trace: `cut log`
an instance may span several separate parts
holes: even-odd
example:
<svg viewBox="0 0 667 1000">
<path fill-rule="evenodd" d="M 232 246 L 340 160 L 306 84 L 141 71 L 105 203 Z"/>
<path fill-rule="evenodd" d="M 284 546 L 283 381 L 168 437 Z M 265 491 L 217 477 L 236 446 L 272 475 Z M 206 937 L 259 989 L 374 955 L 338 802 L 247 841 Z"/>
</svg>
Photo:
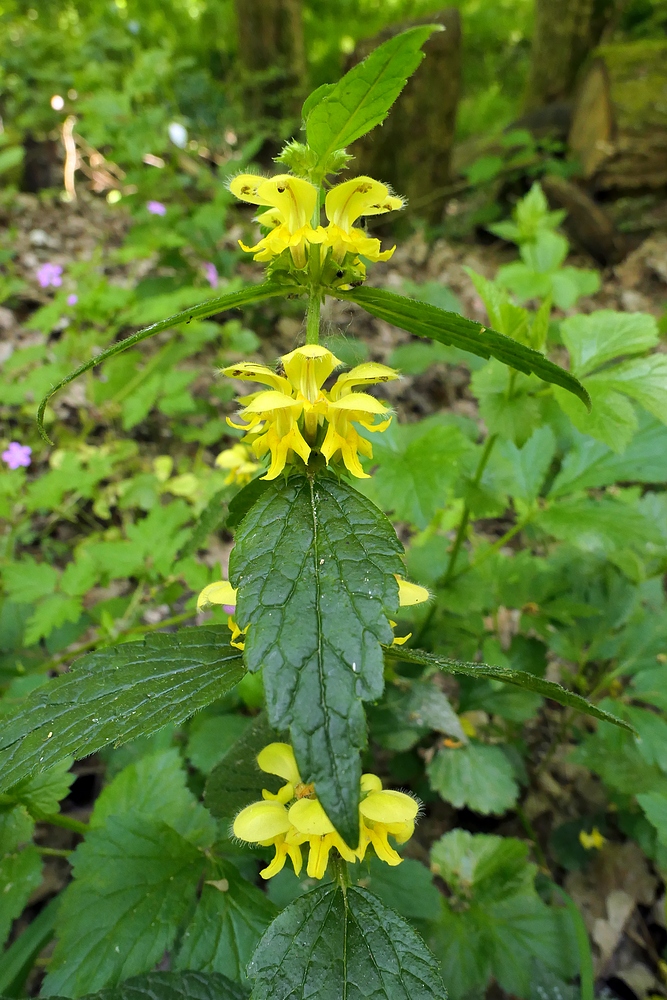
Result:
<svg viewBox="0 0 667 1000">
<path fill-rule="evenodd" d="M 551 207 L 565 210 L 567 214 L 564 224 L 564 228 L 574 243 L 587 251 L 602 265 L 617 264 L 624 256 L 628 249 L 627 241 L 616 230 L 612 221 L 602 208 L 579 186 L 559 176 L 544 176 L 540 182 Z"/>
<path fill-rule="evenodd" d="M 655 188 L 667 184 L 667 40 L 626 43 L 602 46 L 595 51 L 578 89 L 569 138 L 569 148 L 581 161 L 584 176 L 597 190 Z"/>
<path fill-rule="evenodd" d="M 350 151 L 355 155 L 354 172 L 370 175 L 390 184 L 400 194 L 417 201 L 432 190 L 447 185 L 450 180 L 450 163 L 461 77 L 461 40 L 460 17 L 457 9 L 451 8 L 417 20 L 393 26 L 371 39 L 360 42 L 350 59 L 350 66 L 358 62 L 385 40 L 412 26 L 431 23 L 441 24 L 446 30 L 433 34 L 424 46 L 425 59 L 411 78 L 383 125 L 353 145 Z M 421 214 L 437 221 L 442 217 L 442 202 L 436 202 L 424 208 Z"/>
</svg>

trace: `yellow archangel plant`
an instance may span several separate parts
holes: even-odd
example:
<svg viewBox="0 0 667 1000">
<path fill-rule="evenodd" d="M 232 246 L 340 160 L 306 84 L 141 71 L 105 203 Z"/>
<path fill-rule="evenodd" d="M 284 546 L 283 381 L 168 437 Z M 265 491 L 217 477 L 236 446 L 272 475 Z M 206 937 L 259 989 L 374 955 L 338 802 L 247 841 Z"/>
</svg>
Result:
<svg viewBox="0 0 667 1000">
<path fill-rule="evenodd" d="M 357 478 L 368 478 L 359 461 L 359 453 L 372 458 L 372 445 L 354 427 L 355 422 L 370 432 L 381 432 L 389 426 L 393 415 L 386 406 L 368 393 L 356 391 L 359 387 L 389 381 L 399 377 L 396 371 L 382 364 L 370 362 L 364 363 L 339 376 L 330 391 L 323 390 L 324 382 L 341 363 L 331 351 L 320 345 L 310 343 L 280 358 L 285 375 L 278 374 L 267 366 L 250 362 L 241 362 L 223 369 L 223 374 L 234 378 L 263 383 L 271 388 L 242 398 L 241 424 L 227 418 L 231 426 L 247 431 L 244 440 L 258 459 L 270 452 L 271 462 L 264 479 L 270 480 L 278 477 L 294 453 L 307 465 L 312 451 L 318 448 L 328 464 L 339 454 L 347 470 Z"/>
<path fill-rule="evenodd" d="M 237 591 L 228 580 L 220 580 L 207 585 L 199 594 L 196 608 L 200 611 L 212 605 L 222 606 L 228 615 L 227 623 L 231 633 L 230 644 L 239 649 L 244 650 L 243 637 L 246 631 L 239 628 L 234 618 L 237 596 Z M 413 606 L 427 601 L 431 595 L 427 589 L 397 576 L 399 588 L 399 606 L 404 607 Z M 411 632 L 404 636 L 394 638 L 393 645 L 403 645 L 411 636 Z M 391 621 L 392 628 L 396 626 L 396 622 Z"/>
<path fill-rule="evenodd" d="M 347 254 L 361 255 L 370 261 L 387 260 L 396 247 L 381 252 L 379 239 L 368 237 L 363 229 L 355 228 L 354 224 L 360 217 L 380 214 L 401 209 L 404 204 L 403 199 L 392 194 L 387 186 L 369 177 L 361 176 L 334 186 L 326 196 L 324 208 L 329 223 L 325 228 L 319 224 L 319 193 L 317 188 L 307 180 L 287 174 L 278 175 L 268 179 L 252 174 L 240 174 L 230 182 L 230 191 L 239 199 L 268 209 L 256 216 L 256 221 L 271 231 L 253 246 L 247 246 L 239 240 L 242 250 L 254 254 L 254 260 L 269 262 L 288 249 L 297 268 L 305 268 L 309 247 L 320 246 L 324 255 L 330 249 L 334 259 L 341 263 Z"/>
<path fill-rule="evenodd" d="M 410 796 L 399 791 L 383 789 L 381 781 L 375 774 L 362 774 L 360 785 L 361 798 L 359 806 L 360 840 L 354 851 L 347 845 L 336 831 L 318 800 L 313 786 L 302 782 L 292 748 L 286 743 L 271 743 L 258 754 L 257 763 L 263 771 L 280 777 L 287 783 L 275 794 L 263 789 L 263 799 L 244 808 L 235 819 L 233 829 L 235 836 L 244 841 L 275 847 L 275 855 L 271 863 L 259 873 L 266 880 L 281 871 L 288 855 L 298 876 L 302 867 L 301 846 L 309 844 L 307 875 L 320 880 L 325 874 L 331 850 L 335 849 L 348 862 L 362 861 L 370 845 L 380 859 L 393 866 L 401 863 L 402 859 L 387 840 L 390 835 L 400 844 L 405 843 L 412 835 L 419 808 L 418 802 Z"/>
</svg>

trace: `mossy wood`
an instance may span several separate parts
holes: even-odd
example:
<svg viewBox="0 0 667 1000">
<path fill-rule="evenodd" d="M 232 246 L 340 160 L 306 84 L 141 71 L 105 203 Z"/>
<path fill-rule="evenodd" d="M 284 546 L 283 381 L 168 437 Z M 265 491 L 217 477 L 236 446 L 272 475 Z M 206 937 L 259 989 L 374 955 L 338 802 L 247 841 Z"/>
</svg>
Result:
<svg viewBox="0 0 667 1000">
<path fill-rule="evenodd" d="M 595 51 L 578 89 L 569 140 L 570 151 L 581 160 L 584 177 L 590 180 L 597 189 L 618 189 L 657 188 L 667 184 L 667 40 L 643 40 L 635 42 L 602 46 Z"/>
</svg>

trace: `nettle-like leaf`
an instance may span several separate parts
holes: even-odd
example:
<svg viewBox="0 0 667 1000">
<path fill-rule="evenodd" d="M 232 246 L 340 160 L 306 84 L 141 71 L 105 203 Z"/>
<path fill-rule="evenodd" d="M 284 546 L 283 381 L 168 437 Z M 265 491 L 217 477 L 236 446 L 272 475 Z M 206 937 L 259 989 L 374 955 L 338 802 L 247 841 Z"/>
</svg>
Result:
<svg viewBox="0 0 667 1000">
<path fill-rule="evenodd" d="M 427 771 L 431 785 L 443 799 L 458 808 L 467 807 L 483 815 L 503 813 L 514 806 L 518 798 L 519 790 L 510 760 L 500 747 L 471 742 L 468 746 L 440 748 L 428 766 Z"/>
<path fill-rule="evenodd" d="M 8 936 L 14 920 L 21 914 L 31 894 L 40 884 L 42 877 L 42 859 L 38 851 L 30 842 L 34 825 L 23 806 L 18 805 L 11 808 L 0 811 L 0 891 L 0 948 Z"/>
<path fill-rule="evenodd" d="M 356 845 L 358 837 L 359 751 L 365 745 L 366 731 L 362 700 L 376 700 L 383 691 L 383 663 L 381 643 L 391 642 L 393 635 L 387 616 L 395 613 L 399 602 L 396 575 L 402 573 L 401 546 L 389 521 L 370 501 L 346 484 L 329 476 L 313 479 L 299 475 L 271 484 L 240 524 L 230 562 L 230 580 L 238 590 L 236 620 L 241 628 L 249 627 L 244 650 L 248 670 L 263 670 L 269 720 L 276 729 L 289 729 L 303 781 L 314 782 L 326 813 L 347 842 Z"/>
<path fill-rule="evenodd" d="M 185 930 L 175 964 L 176 969 L 194 969 L 205 972 L 222 972 L 234 980 L 246 982 L 245 970 L 261 937 L 277 914 L 277 909 L 265 894 L 239 875 L 238 869 L 230 863 L 218 860 L 215 865 L 216 871 L 207 878 L 191 922 Z"/>
<path fill-rule="evenodd" d="M 138 343 L 165 330 L 219 313 L 286 294 L 286 287 L 277 283 L 265 282 L 205 301 L 159 321 L 116 343 L 80 366 L 52 387 L 41 401 L 38 409 L 37 420 L 39 432 L 48 443 L 52 444 L 45 431 L 43 422 L 47 404 L 55 393 L 87 371 Z"/>
<path fill-rule="evenodd" d="M 462 674 L 471 677 L 496 679 L 519 687 L 555 701 L 560 704 L 574 709 L 582 713 L 612 724 L 633 733 L 633 727 L 625 721 L 589 702 L 584 698 L 554 682 L 549 681 L 527 671 L 483 663 L 468 663 L 461 661 L 448 659 L 420 650 L 392 646 L 385 649 L 388 655 L 406 662 L 434 667 L 446 673 Z"/>
<path fill-rule="evenodd" d="M 182 629 L 177 633 L 154 634 L 139 642 L 127 643 L 89 654 L 75 662 L 70 672 L 53 679 L 29 695 L 11 720 L 4 724 L 0 738 L 0 790 L 8 789 L 30 775 L 44 771 L 69 755 L 83 757 L 113 742 L 120 744 L 140 736 L 149 736 L 170 722 L 177 724 L 228 692 L 244 676 L 241 655 L 227 644 L 229 633 L 225 625 Z"/>
<path fill-rule="evenodd" d="M 269 725 L 266 714 L 262 712 L 252 722 L 211 772 L 205 788 L 205 803 L 215 818 L 231 821 L 241 809 L 262 797 L 262 788 L 276 794 L 283 783 L 280 778 L 261 771 L 256 762 L 257 755 L 266 745 L 279 739 L 279 734 Z"/>
<path fill-rule="evenodd" d="M 295 900 L 277 917 L 262 939 L 248 970 L 249 976 L 254 982 L 251 1000 L 305 1000 L 314 996 L 321 1000 L 359 1000 L 371 996 L 376 1000 L 445 1000 L 447 994 L 439 973 L 438 964 L 414 930 L 406 922 L 371 893 L 360 887 L 349 887 L 345 893 L 337 886 L 328 883 Z"/>
<path fill-rule="evenodd" d="M 516 341 L 457 314 L 448 312 L 431 305 L 401 296 L 383 289 L 363 286 L 346 292 L 336 290 L 336 297 L 356 302 L 373 315 L 418 336 L 426 337 L 447 345 L 452 345 L 487 359 L 492 357 L 526 374 L 534 374 L 546 382 L 560 386 L 581 399 L 587 407 L 590 402 L 587 391 L 573 375 L 547 359 L 544 355 Z"/>
<path fill-rule="evenodd" d="M 69 771 L 73 763 L 73 758 L 67 757 L 54 766 L 30 778 L 26 778 L 9 790 L 8 794 L 25 807 L 31 816 L 38 819 L 44 816 L 59 812 L 59 803 L 67 794 L 76 776 Z"/>
<path fill-rule="evenodd" d="M 86 994 L 83 1000 L 138 1000 L 247 1000 L 247 994 L 244 989 L 221 974 L 195 971 L 183 972 L 153 972 L 144 975 L 131 977 L 115 988 L 101 990 L 96 993 Z"/>
<path fill-rule="evenodd" d="M 326 171 L 331 156 L 368 132 L 382 122 L 405 85 L 424 57 L 421 48 L 434 31 L 441 30 L 439 25 L 426 25 L 410 29 L 386 41 L 346 74 L 333 87 L 325 85 L 312 94 L 304 106 L 307 143 L 318 156 L 312 179 L 319 180 Z"/>
<path fill-rule="evenodd" d="M 64 894 L 58 920 L 58 942 L 44 987 L 45 992 L 77 997 L 88 991 L 116 984 L 129 976 L 150 970 L 173 944 L 179 927 L 194 901 L 197 884 L 204 871 L 204 857 L 196 847 L 164 822 L 144 815 L 126 814 L 110 818 L 104 828 L 91 830 L 72 858 L 74 880 Z"/>
<path fill-rule="evenodd" d="M 492 975 L 507 992 L 526 997 L 530 989 L 531 959 L 537 958 L 553 971 L 568 979 L 577 972 L 576 962 L 577 950 L 568 910 L 551 908 L 542 901 L 534 887 L 536 866 L 528 862 L 527 844 L 512 838 L 472 834 L 458 828 L 444 836 L 432 847 L 431 868 L 448 884 L 450 896 L 442 899 L 442 915 L 428 935 L 429 943 L 441 961 L 450 996 L 455 1000 L 475 991 L 483 990 Z"/>
</svg>

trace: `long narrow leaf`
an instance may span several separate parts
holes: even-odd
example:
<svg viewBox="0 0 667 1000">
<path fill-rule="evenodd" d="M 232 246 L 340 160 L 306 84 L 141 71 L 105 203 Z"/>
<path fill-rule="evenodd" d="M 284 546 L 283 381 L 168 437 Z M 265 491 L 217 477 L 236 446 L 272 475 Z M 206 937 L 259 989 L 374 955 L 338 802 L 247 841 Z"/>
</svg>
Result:
<svg viewBox="0 0 667 1000">
<path fill-rule="evenodd" d="M 553 363 L 540 353 L 510 338 L 455 313 L 378 288 L 362 286 L 347 292 L 336 290 L 336 297 L 356 302 L 373 315 L 416 335 L 454 346 L 487 359 L 493 357 L 511 367 L 528 374 L 532 373 L 547 382 L 558 385 L 578 396 L 590 410 L 590 398 L 586 389 L 572 374 Z"/>
<path fill-rule="evenodd" d="M 245 288 L 233 293 L 217 297 L 191 307 L 145 328 L 117 343 L 77 368 L 53 387 L 40 403 L 37 416 L 37 423 L 40 435 L 48 444 L 53 444 L 44 428 L 44 412 L 49 401 L 54 394 L 87 371 L 114 356 L 121 353 L 141 341 L 173 327 L 235 308 L 261 301 L 269 298 L 287 294 L 289 290 L 282 285 L 268 282 Z"/>
<path fill-rule="evenodd" d="M 602 721 L 611 723 L 636 735 L 634 728 L 615 716 L 599 708 L 580 696 L 556 683 L 544 679 L 525 671 L 481 663 L 471 663 L 443 658 L 422 650 L 408 649 L 404 647 L 387 646 L 384 651 L 389 655 L 405 662 L 434 667 L 446 673 L 461 674 L 472 677 L 499 680 L 528 690 Z"/>
</svg>

